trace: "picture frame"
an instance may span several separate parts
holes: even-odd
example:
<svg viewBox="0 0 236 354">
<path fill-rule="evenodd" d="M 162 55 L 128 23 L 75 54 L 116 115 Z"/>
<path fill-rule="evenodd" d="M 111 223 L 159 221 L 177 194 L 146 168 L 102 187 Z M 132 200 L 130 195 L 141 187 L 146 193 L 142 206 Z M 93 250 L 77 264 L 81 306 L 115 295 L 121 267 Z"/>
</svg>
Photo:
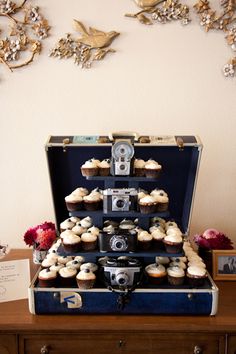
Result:
<svg viewBox="0 0 236 354">
<path fill-rule="evenodd" d="M 220 280 L 235 281 L 236 279 L 236 249 L 232 249 L 234 250 L 213 250 L 213 279 L 216 280 Z"/>
</svg>

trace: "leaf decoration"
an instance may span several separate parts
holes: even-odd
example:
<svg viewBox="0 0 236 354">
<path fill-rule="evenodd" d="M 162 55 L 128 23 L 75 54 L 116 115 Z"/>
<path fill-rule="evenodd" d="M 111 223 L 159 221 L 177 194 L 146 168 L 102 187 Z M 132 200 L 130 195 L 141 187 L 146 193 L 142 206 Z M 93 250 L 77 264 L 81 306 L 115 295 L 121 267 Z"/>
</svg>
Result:
<svg viewBox="0 0 236 354">
<path fill-rule="evenodd" d="M 152 25 L 153 23 L 149 18 L 142 13 L 137 15 L 137 19 L 138 19 L 140 23 L 148 25 Z"/>
</svg>

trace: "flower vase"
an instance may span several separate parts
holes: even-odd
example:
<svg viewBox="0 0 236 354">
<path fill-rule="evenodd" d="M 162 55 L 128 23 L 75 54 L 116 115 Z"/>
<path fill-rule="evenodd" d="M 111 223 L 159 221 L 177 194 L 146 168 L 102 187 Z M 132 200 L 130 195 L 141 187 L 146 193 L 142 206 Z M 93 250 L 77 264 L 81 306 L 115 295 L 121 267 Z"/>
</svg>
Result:
<svg viewBox="0 0 236 354">
<path fill-rule="evenodd" d="M 199 246 L 198 253 L 199 255 L 203 260 L 206 265 L 206 268 L 210 275 L 212 276 L 213 268 L 213 263 L 212 265 L 213 260 L 212 255 L 212 251 L 211 249 L 207 249 L 200 247 Z"/>
<path fill-rule="evenodd" d="M 37 264 L 41 264 L 43 260 L 46 256 L 47 252 L 47 250 L 38 250 L 38 249 L 34 247 L 33 250 L 33 263 Z"/>
</svg>

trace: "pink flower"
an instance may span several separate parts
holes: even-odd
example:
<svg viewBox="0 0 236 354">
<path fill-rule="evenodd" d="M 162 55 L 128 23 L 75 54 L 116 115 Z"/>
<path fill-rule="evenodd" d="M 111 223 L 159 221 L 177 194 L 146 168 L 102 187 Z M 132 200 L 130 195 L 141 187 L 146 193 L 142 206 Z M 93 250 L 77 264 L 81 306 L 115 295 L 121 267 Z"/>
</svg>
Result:
<svg viewBox="0 0 236 354">
<path fill-rule="evenodd" d="M 233 249 L 233 244 L 231 240 L 224 234 L 215 229 L 206 229 L 208 230 L 204 231 L 202 235 L 196 235 L 194 236 L 194 240 L 197 245 L 202 248 L 209 249 Z"/>
<path fill-rule="evenodd" d="M 28 246 L 34 246 L 36 249 L 41 250 L 48 250 L 52 245 L 56 238 L 56 233 L 55 226 L 53 223 L 49 222 L 45 222 L 41 224 L 27 230 L 23 237 L 25 242 Z"/>
</svg>

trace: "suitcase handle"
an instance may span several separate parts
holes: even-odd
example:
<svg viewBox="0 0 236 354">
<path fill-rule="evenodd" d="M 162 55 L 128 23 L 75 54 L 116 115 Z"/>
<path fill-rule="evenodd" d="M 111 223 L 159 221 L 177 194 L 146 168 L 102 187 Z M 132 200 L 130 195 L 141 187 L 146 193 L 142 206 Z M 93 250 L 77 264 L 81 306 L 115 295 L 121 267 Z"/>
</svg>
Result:
<svg viewBox="0 0 236 354">
<path fill-rule="evenodd" d="M 135 140 L 133 141 L 138 141 L 139 137 L 139 134 L 135 132 L 121 131 L 119 132 L 110 132 L 109 135 L 109 139 L 110 141 L 114 141 L 117 138 L 132 138 Z"/>
</svg>

